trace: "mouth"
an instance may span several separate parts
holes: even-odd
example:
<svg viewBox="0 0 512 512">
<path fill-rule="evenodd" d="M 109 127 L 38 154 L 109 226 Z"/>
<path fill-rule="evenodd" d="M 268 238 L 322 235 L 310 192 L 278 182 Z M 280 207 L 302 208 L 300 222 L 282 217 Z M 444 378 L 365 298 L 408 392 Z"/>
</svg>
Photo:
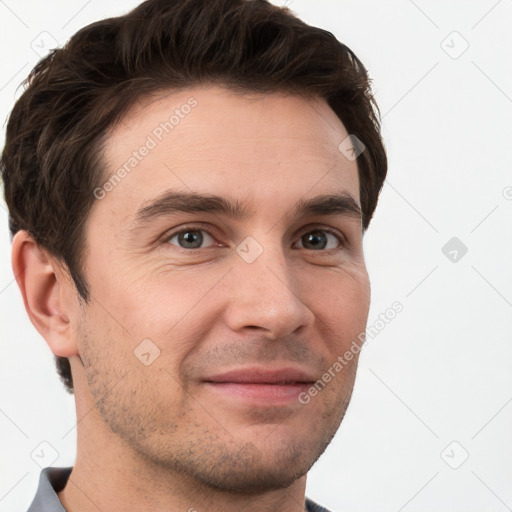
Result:
<svg viewBox="0 0 512 512">
<path fill-rule="evenodd" d="M 309 388 L 316 380 L 309 372 L 295 368 L 279 368 L 273 369 L 256 367 L 242 368 L 207 377 L 203 381 L 210 391 L 218 395 L 233 399 L 249 402 L 253 405 L 286 405 L 294 401 L 298 403 L 298 396 Z"/>
</svg>

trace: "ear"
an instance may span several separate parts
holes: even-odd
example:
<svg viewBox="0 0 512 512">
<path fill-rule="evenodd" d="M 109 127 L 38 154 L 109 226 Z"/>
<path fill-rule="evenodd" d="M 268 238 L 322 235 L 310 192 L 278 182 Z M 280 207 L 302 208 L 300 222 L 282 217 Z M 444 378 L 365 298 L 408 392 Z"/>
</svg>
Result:
<svg viewBox="0 0 512 512">
<path fill-rule="evenodd" d="M 22 294 L 25 308 L 32 323 L 48 344 L 53 353 L 58 356 L 67 357 L 78 354 L 70 317 L 75 308 L 73 302 L 76 293 L 73 288 L 72 280 L 67 277 L 66 273 L 54 258 L 44 249 L 39 246 L 27 231 L 22 230 L 17 232 L 13 239 L 12 246 L 12 266 L 15 278 Z"/>
</svg>

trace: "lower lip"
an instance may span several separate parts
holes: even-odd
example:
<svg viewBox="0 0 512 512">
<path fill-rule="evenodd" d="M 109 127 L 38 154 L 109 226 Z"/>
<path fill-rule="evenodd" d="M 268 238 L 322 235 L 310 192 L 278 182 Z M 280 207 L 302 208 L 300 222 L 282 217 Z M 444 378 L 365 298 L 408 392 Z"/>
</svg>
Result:
<svg viewBox="0 0 512 512">
<path fill-rule="evenodd" d="M 300 394 L 308 390 L 312 383 L 301 383 L 281 385 L 273 384 L 245 383 L 221 382 L 223 383 L 208 382 L 207 385 L 216 392 L 232 397 L 238 397 L 249 401 L 275 405 L 285 404 L 290 402 L 297 401 Z"/>
</svg>

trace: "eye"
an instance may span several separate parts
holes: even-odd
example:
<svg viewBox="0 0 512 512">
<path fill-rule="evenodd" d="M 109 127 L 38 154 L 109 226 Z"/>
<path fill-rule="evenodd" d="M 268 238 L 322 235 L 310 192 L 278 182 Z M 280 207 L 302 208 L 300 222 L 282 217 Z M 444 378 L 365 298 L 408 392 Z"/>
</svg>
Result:
<svg viewBox="0 0 512 512">
<path fill-rule="evenodd" d="M 167 242 L 173 245 L 176 245 L 181 248 L 186 249 L 198 249 L 202 247 L 204 242 L 208 243 L 212 246 L 212 242 L 215 242 L 214 238 L 206 231 L 202 229 L 185 229 L 168 238 Z"/>
<path fill-rule="evenodd" d="M 343 245 L 339 236 L 327 230 L 322 230 L 318 229 L 306 233 L 298 240 L 303 246 L 298 248 L 303 248 L 311 250 L 335 249 L 340 247 Z"/>
</svg>

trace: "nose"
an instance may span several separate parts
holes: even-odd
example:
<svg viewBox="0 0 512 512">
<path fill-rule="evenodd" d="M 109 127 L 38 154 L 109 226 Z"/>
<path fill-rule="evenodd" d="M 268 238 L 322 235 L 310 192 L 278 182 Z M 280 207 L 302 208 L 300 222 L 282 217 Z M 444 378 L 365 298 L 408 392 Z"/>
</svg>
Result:
<svg viewBox="0 0 512 512">
<path fill-rule="evenodd" d="M 232 331 L 237 332 L 259 330 L 261 334 L 270 339 L 276 339 L 289 335 L 313 322 L 314 314 L 304 301 L 303 295 L 304 291 L 300 286 L 299 275 L 291 266 L 281 248 L 271 249 L 267 247 L 257 259 L 249 263 L 237 255 L 234 259 L 234 267 L 228 275 L 228 281 L 230 301 L 225 311 L 226 322 Z"/>
</svg>

